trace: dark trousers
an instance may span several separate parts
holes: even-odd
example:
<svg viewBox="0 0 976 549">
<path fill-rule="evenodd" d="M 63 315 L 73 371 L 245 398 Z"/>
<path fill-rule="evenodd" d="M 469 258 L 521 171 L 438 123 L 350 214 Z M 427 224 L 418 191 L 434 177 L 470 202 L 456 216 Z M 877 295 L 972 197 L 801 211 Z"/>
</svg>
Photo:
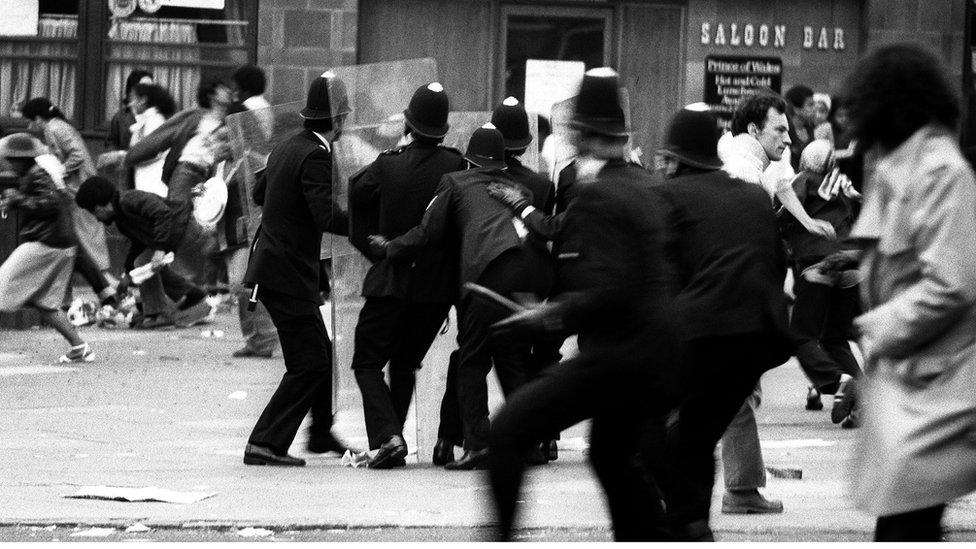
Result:
<svg viewBox="0 0 976 549">
<path fill-rule="evenodd" d="M 332 427 L 332 346 L 317 304 L 311 301 L 304 301 L 261 287 L 257 297 L 266 306 L 277 331 L 285 364 L 286 372 L 256 424 L 249 438 L 249 443 L 267 447 L 280 454 L 287 453 L 306 414 L 311 410 L 312 416 L 311 437 L 327 435 Z"/>
<path fill-rule="evenodd" d="M 414 303 L 395 297 L 368 297 L 360 313 L 355 333 L 355 348 L 352 364 L 356 379 L 362 395 L 366 426 L 370 448 L 374 450 L 393 435 L 402 435 L 403 425 L 415 387 L 415 375 L 449 312 L 450 304 Z M 389 361 L 390 386 L 384 380 L 383 369 Z"/>
<path fill-rule="evenodd" d="M 100 298 L 105 297 L 100 294 L 110 285 L 95 262 L 83 246 L 78 246 L 76 249 L 74 271 L 80 274 L 91 287 L 95 294 Z"/>
<path fill-rule="evenodd" d="M 686 392 L 678 409 L 677 421 L 670 425 L 667 434 L 667 458 L 655 465 L 660 485 L 667 503 L 669 519 L 674 526 L 680 527 L 701 521 L 707 524 L 715 475 L 715 463 L 714 452 L 717 444 L 748 396 L 752 393 L 763 372 L 770 367 L 772 350 L 769 338 L 759 335 L 737 335 L 696 339 L 687 343 L 685 368 L 681 371 L 685 380 L 680 384 Z"/>
<path fill-rule="evenodd" d="M 893 515 L 882 516 L 877 519 L 874 541 L 881 542 L 937 542 L 942 540 L 942 518 L 947 505 L 943 504 L 932 507 Z"/>
<path fill-rule="evenodd" d="M 532 369 L 531 338 L 517 334 L 503 337 L 492 337 L 490 329 L 492 324 L 509 316 L 512 312 L 468 292 L 461 300 L 459 308 L 459 329 L 458 338 L 460 347 L 457 375 L 458 397 L 464 434 L 464 449 L 469 450 L 482 450 L 488 446 L 489 420 L 487 376 L 494 365 L 505 398 L 525 382 L 527 372 Z M 515 293 L 523 292 L 546 296 L 552 278 L 546 279 L 543 258 L 535 256 L 530 248 L 510 250 L 492 261 L 477 282 L 511 299 Z"/>
<path fill-rule="evenodd" d="M 812 262 L 799 262 L 794 269 L 794 288 L 795 298 L 790 325 L 797 344 L 796 356 L 802 368 L 815 387 L 823 393 L 832 394 L 837 390 L 841 374 L 859 378 L 861 371 L 848 342 L 854 316 L 857 309 L 859 296 L 857 287 L 844 289 L 808 282 L 800 273 Z"/>
<path fill-rule="evenodd" d="M 671 360 L 666 353 L 650 354 L 634 348 L 630 353 L 585 353 L 555 368 L 546 369 L 541 377 L 519 389 L 506 403 L 494 420 L 491 431 L 490 478 L 502 540 L 510 539 L 516 518 L 517 502 L 525 466 L 524 454 L 543 437 L 571 426 L 587 418 L 592 418 L 590 441 L 590 461 L 605 493 L 616 541 L 670 540 L 666 527 L 664 508 L 649 470 L 640 464 L 657 462 L 662 458 L 646 455 L 662 451 L 664 411 L 670 401 L 657 386 L 656 361 Z M 648 348 L 652 338 L 641 343 Z"/>
<path fill-rule="evenodd" d="M 438 438 L 446 440 L 457 446 L 462 446 L 464 438 L 458 398 L 457 379 L 457 374 L 459 359 L 459 350 L 455 350 L 450 355 L 445 390 L 442 400 L 440 410 L 438 432 Z"/>
</svg>

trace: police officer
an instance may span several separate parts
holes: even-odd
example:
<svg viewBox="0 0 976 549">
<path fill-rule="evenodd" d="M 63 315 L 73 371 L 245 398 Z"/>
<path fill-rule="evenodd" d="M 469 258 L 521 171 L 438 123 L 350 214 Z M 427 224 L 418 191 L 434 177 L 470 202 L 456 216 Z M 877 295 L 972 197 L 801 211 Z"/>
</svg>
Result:
<svg viewBox="0 0 976 549">
<path fill-rule="evenodd" d="M 467 164 L 460 151 L 440 145 L 448 130 L 449 98 L 441 84 L 434 81 L 417 89 L 404 113 L 406 134 L 411 143 L 384 152 L 350 185 L 350 209 L 353 221 L 350 239 L 374 261 L 364 280 L 362 294 L 366 299 L 357 323 L 352 367 L 363 398 L 366 427 L 370 448 L 379 450 L 368 466 L 377 469 L 404 466 L 407 447 L 402 435 L 402 428 L 415 386 L 415 374 L 445 319 L 457 293 L 458 260 L 453 246 L 430 246 L 419 252 L 411 263 L 375 255 L 368 247 L 368 235 L 379 233 L 395 239 L 420 223 L 443 175 L 466 168 Z M 389 361 L 390 386 L 384 380 L 383 369 Z"/>
<path fill-rule="evenodd" d="M 348 234 L 348 215 L 333 203 L 332 170 L 332 142 L 340 130 L 343 117 L 349 112 L 344 85 L 329 71 L 312 81 L 305 108 L 300 113 L 306 129 L 275 146 L 268 159 L 258 203 L 263 203 L 262 223 L 252 245 L 245 285 L 253 288 L 253 296 L 265 306 L 277 330 L 287 371 L 250 434 L 244 455 L 244 464 L 253 465 L 304 466 L 304 460 L 291 456 L 287 452 L 307 412 L 313 413 L 307 450 L 317 453 L 345 451 L 345 447 L 331 434 L 332 420 L 331 408 L 332 348 L 319 308 L 323 302 L 320 292 L 320 246 L 323 233 Z"/>
<path fill-rule="evenodd" d="M 398 261 L 413 261 L 428 245 L 440 245 L 459 234 L 460 283 L 475 282 L 511 299 L 517 294 L 528 293 L 540 298 L 548 295 L 553 277 L 545 241 L 532 236 L 508 208 L 488 195 L 487 184 L 494 182 L 513 186 L 517 185 L 505 172 L 503 136 L 494 126 L 487 124 L 472 134 L 465 157 L 475 168 L 445 175 L 421 224 L 391 242 L 381 241 L 389 258 Z M 523 384 L 531 357 L 531 341 L 524 337 L 490 338 L 490 325 L 505 317 L 508 311 L 467 291 L 461 295 L 458 305 L 460 351 L 457 368 L 457 392 L 462 420 L 465 452 L 461 458 L 445 465 L 449 471 L 487 468 L 489 419 L 486 377 L 494 364 L 503 391 L 507 396 Z"/>
<path fill-rule="evenodd" d="M 541 239 L 550 240 L 554 238 L 558 221 L 548 217 L 555 208 L 555 187 L 551 181 L 522 164 L 520 157 L 525 153 L 533 138 L 530 132 L 528 114 L 516 97 L 508 97 L 493 110 L 491 122 L 502 133 L 505 143 L 506 172 L 515 181 L 530 192 L 530 196 L 526 197 L 516 194 L 527 206 L 516 213 Z M 542 370 L 561 361 L 560 349 L 565 338 L 553 333 L 533 342 L 533 358 L 530 378 L 538 377 Z M 530 463 L 541 464 L 558 457 L 557 432 L 540 443 L 540 447 L 529 454 L 527 458 Z M 488 188 L 493 198 L 500 198 L 516 191 L 513 187 L 495 184 Z M 540 230 L 540 226 L 549 228 Z"/>
<path fill-rule="evenodd" d="M 491 480 L 501 539 L 511 538 L 523 471 L 523 454 L 543 436 L 592 417 L 590 459 L 606 495 L 616 540 L 633 541 L 669 538 L 663 508 L 647 469 L 635 463 L 636 454 L 661 447 L 641 444 L 643 434 L 663 433 L 663 416 L 674 403 L 672 338 L 667 328 L 669 316 L 665 288 L 661 226 L 649 172 L 624 161 L 628 132 L 619 99 L 619 76 L 610 68 L 591 69 L 584 75 L 572 123 L 580 132 L 579 193 L 563 221 L 561 242 L 555 248 L 562 294 L 552 302 L 528 309 L 498 324 L 497 329 L 533 332 L 566 330 L 579 336 L 581 354 L 524 386 L 510 398 L 491 425 Z"/>
</svg>

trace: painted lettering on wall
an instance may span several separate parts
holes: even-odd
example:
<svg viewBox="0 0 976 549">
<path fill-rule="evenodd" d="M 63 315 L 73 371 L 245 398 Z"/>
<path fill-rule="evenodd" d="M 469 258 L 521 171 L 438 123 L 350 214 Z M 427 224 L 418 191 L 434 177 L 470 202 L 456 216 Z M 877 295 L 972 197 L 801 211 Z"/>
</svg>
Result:
<svg viewBox="0 0 976 549">
<path fill-rule="evenodd" d="M 726 23 L 703 22 L 701 26 L 700 39 L 702 45 L 708 45 L 734 48 L 739 47 L 786 48 L 789 34 L 787 25 L 754 24 L 750 23 L 743 24 L 738 22 Z M 842 51 L 846 49 L 844 29 L 839 27 L 824 27 L 802 26 L 801 46 L 806 49 Z"/>
</svg>

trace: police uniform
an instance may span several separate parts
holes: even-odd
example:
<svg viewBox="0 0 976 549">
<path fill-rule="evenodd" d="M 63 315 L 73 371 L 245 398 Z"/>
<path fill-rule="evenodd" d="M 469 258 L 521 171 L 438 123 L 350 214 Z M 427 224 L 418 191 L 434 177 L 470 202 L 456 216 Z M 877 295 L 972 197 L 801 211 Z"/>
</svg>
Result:
<svg viewBox="0 0 976 549">
<path fill-rule="evenodd" d="M 332 346 L 319 309 L 323 301 L 320 292 L 320 246 L 323 232 L 345 235 L 349 232 L 346 213 L 333 204 L 331 145 L 322 134 L 305 129 L 279 144 L 271 152 L 264 172 L 263 203 L 262 222 L 252 246 L 245 282 L 268 311 L 277 330 L 287 371 L 251 432 L 244 458 L 245 464 L 304 465 L 304 461 L 286 454 L 306 414 L 311 410 L 313 422 L 310 430 L 309 451 L 343 450 L 331 434 L 332 418 Z M 314 80 L 309 91 L 308 106 L 301 113 L 305 119 L 318 120 L 332 117 L 328 94 L 329 78 L 324 75 Z"/>
<path fill-rule="evenodd" d="M 442 179 L 435 198 L 420 225 L 389 243 L 388 257 L 409 261 L 427 245 L 442 243 L 456 235 L 460 235 L 460 283 L 475 282 L 510 297 L 523 292 L 545 297 L 551 285 L 552 272 L 545 242 L 530 235 L 513 216 L 509 209 L 489 196 L 486 186 L 493 181 L 516 186 L 504 171 L 502 135 L 494 128 L 480 128 L 472 137 L 466 156 L 471 162 L 484 167 L 448 174 Z M 489 327 L 508 313 L 503 309 L 466 292 L 459 301 L 459 336 L 460 350 L 457 373 L 458 395 L 464 433 L 465 456 L 446 467 L 454 470 L 486 467 L 489 426 L 486 376 L 494 364 L 503 392 L 508 395 L 523 383 L 531 359 L 529 338 L 501 340 L 490 338 Z"/>
<path fill-rule="evenodd" d="M 563 221 L 557 255 L 559 281 L 564 291 L 553 303 L 515 315 L 498 326 L 527 331 L 562 329 L 579 335 L 581 353 L 516 392 L 495 417 L 491 434 L 491 480 L 502 540 L 512 535 L 524 465 L 523 454 L 542 437 L 591 417 L 590 460 L 604 490 L 616 541 L 667 539 L 664 510 L 647 470 L 634 464 L 638 451 L 646 450 L 641 437 L 653 433 L 661 436 L 663 417 L 673 398 L 669 368 L 674 364 L 667 326 L 668 315 L 659 218 L 647 171 L 626 162 L 621 158 L 597 160 L 601 165 L 593 181 L 584 183 Z M 615 72 L 605 68 L 587 72 L 581 86 L 573 121 L 591 132 L 619 141 L 627 135 L 618 97 L 619 83 Z"/>
<path fill-rule="evenodd" d="M 400 435 L 414 389 L 415 373 L 442 325 L 456 297 L 458 260 L 453 245 L 424 248 L 411 263 L 378 257 L 362 244 L 370 234 L 381 234 L 390 238 L 398 237 L 420 223 L 443 175 L 466 168 L 467 164 L 460 151 L 439 145 L 429 140 L 415 140 L 410 144 L 383 152 L 352 184 L 350 192 L 350 209 L 353 221 L 350 238 L 375 261 L 364 279 L 362 294 L 366 299 L 357 322 L 352 367 L 362 394 L 366 425 L 370 448 L 378 448 L 393 435 Z M 388 388 L 383 378 L 383 369 L 388 361 L 390 365 L 390 384 Z"/>
</svg>

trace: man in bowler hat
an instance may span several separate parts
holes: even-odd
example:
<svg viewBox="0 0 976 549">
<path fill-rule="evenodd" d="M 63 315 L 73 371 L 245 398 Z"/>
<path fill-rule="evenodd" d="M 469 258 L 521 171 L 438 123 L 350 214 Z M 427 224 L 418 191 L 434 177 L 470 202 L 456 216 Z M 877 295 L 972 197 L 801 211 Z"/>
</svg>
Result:
<svg viewBox="0 0 976 549">
<path fill-rule="evenodd" d="M 551 285 L 552 273 L 545 242 L 532 236 L 508 208 L 488 195 L 487 185 L 496 182 L 513 186 L 518 185 L 505 173 L 504 137 L 493 125 L 487 124 L 472 134 L 465 156 L 474 168 L 444 175 L 421 224 L 392 241 L 378 240 L 390 260 L 408 262 L 414 261 L 429 245 L 441 246 L 458 239 L 453 245 L 460 252 L 459 282 L 480 284 L 510 299 L 519 294 L 530 294 L 539 299 L 548 295 Z M 506 316 L 507 310 L 470 292 L 463 292 L 458 303 L 459 356 L 456 368 L 457 393 L 461 414 L 465 452 L 461 458 L 444 465 L 447 470 L 483 469 L 487 467 L 489 451 L 489 415 L 486 377 L 494 364 L 503 393 L 507 396 L 523 384 L 531 357 L 531 341 L 524 337 L 490 338 L 490 325 Z"/>
<path fill-rule="evenodd" d="M 349 111 L 344 86 L 331 72 L 325 72 L 311 83 L 305 108 L 300 112 L 305 129 L 274 147 L 268 158 L 263 187 L 263 213 L 261 225 L 252 245 L 245 284 L 253 289 L 252 295 L 266 307 L 277 330 L 286 368 L 283 378 L 254 427 L 245 450 L 244 463 L 251 465 L 303 466 L 306 462 L 287 453 L 306 414 L 311 410 L 312 418 L 307 448 L 312 453 L 341 452 L 346 449 L 332 434 L 331 384 L 332 380 L 332 346 L 319 309 L 321 303 L 319 258 L 322 235 L 326 232 L 343 236 L 348 234 L 347 214 L 333 202 L 332 161 L 332 142 L 340 131 L 343 118 Z"/>
<path fill-rule="evenodd" d="M 619 76 L 611 68 L 597 68 L 584 74 L 572 123 L 580 131 L 579 192 L 562 225 L 563 237 L 553 251 L 557 258 L 557 273 L 563 291 L 556 300 L 520 312 L 496 325 L 496 330 L 534 333 L 563 331 L 577 334 L 581 353 L 523 387 L 510 398 L 492 423 L 490 475 L 501 539 L 512 538 L 524 465 L 522 455 L 541 438 L 591 417 L 590 460 L 605 492 L 616 540 L 625 541 L 669 539 L 662 504 L 647 469 L 636 456 L 658 446 L 640 444 L 645 437 L 661 438 L 664 414 L 674 403 L 672 336 L 668 333 L 669 305 L 665 291 L 659 215 L 652 191 L 652 174 L 624 160 L 628 133 L 619 97 Z"/>
<path fill-rule="evenodd" d="M 764 372 L 784 362 L 792 354 L 783 289 L 784 260 L 776 225 L 767 194 L 759 186 L 736 179 L 724 172 L 717 153 L 718 131 L 715 116 L 702 104 L 679 111 L 672 119 L 664 148 L 658 152 L 663 157 L 666 184 L 656 187 L 666 224 L 666 251 L 676 292 L 673 310 L 677 334 L 685 349 L 680 385 L 687 390 L 678 409 L 677 422 L 669 428 L 666 472 L 656 475 L 666 501 L 672 531 L 678 540 L 711 539 L 708 523 L 714 474 L 714 448 Z M 757 506 L 762 497 L 754 487 L 725 495 L 724 508 L 731 503 Z"/>
<path fill-rule="evenodd" d="M 404 466 L 407 447 L 402 435 L 403 425 L 415 386 L 415 375 L 456 299 L 458 262 L 454 248 L 449 246 L 430 246 L 419 252 L 412 263 L 374 255 L 368 245 L 370 234 L 382 234 L 390 238 L 399 237 L 421 222 L 443 176 L 466 168 L 467 164 L 460 151 L 440 145 L 448 130 L 449 98 L 441 83 L 433 82 L 417 89 L 404 113 L 406 134 L 411 143 L 382 152 L 351 185 L 350 195 L 351 231 L 350 238 L 373 262 L 364 280 L 362 294 L 366 298 L 356 328 L 352 367 L 362 395 L 369 447 L 378 451 L 369 464 L 369 468 L 382 469 Z M 389 362 L 390 384 L 384 382 L 383 369 Z M 453 459 L 453 445 L 439 451 Z"/>
</svg>

